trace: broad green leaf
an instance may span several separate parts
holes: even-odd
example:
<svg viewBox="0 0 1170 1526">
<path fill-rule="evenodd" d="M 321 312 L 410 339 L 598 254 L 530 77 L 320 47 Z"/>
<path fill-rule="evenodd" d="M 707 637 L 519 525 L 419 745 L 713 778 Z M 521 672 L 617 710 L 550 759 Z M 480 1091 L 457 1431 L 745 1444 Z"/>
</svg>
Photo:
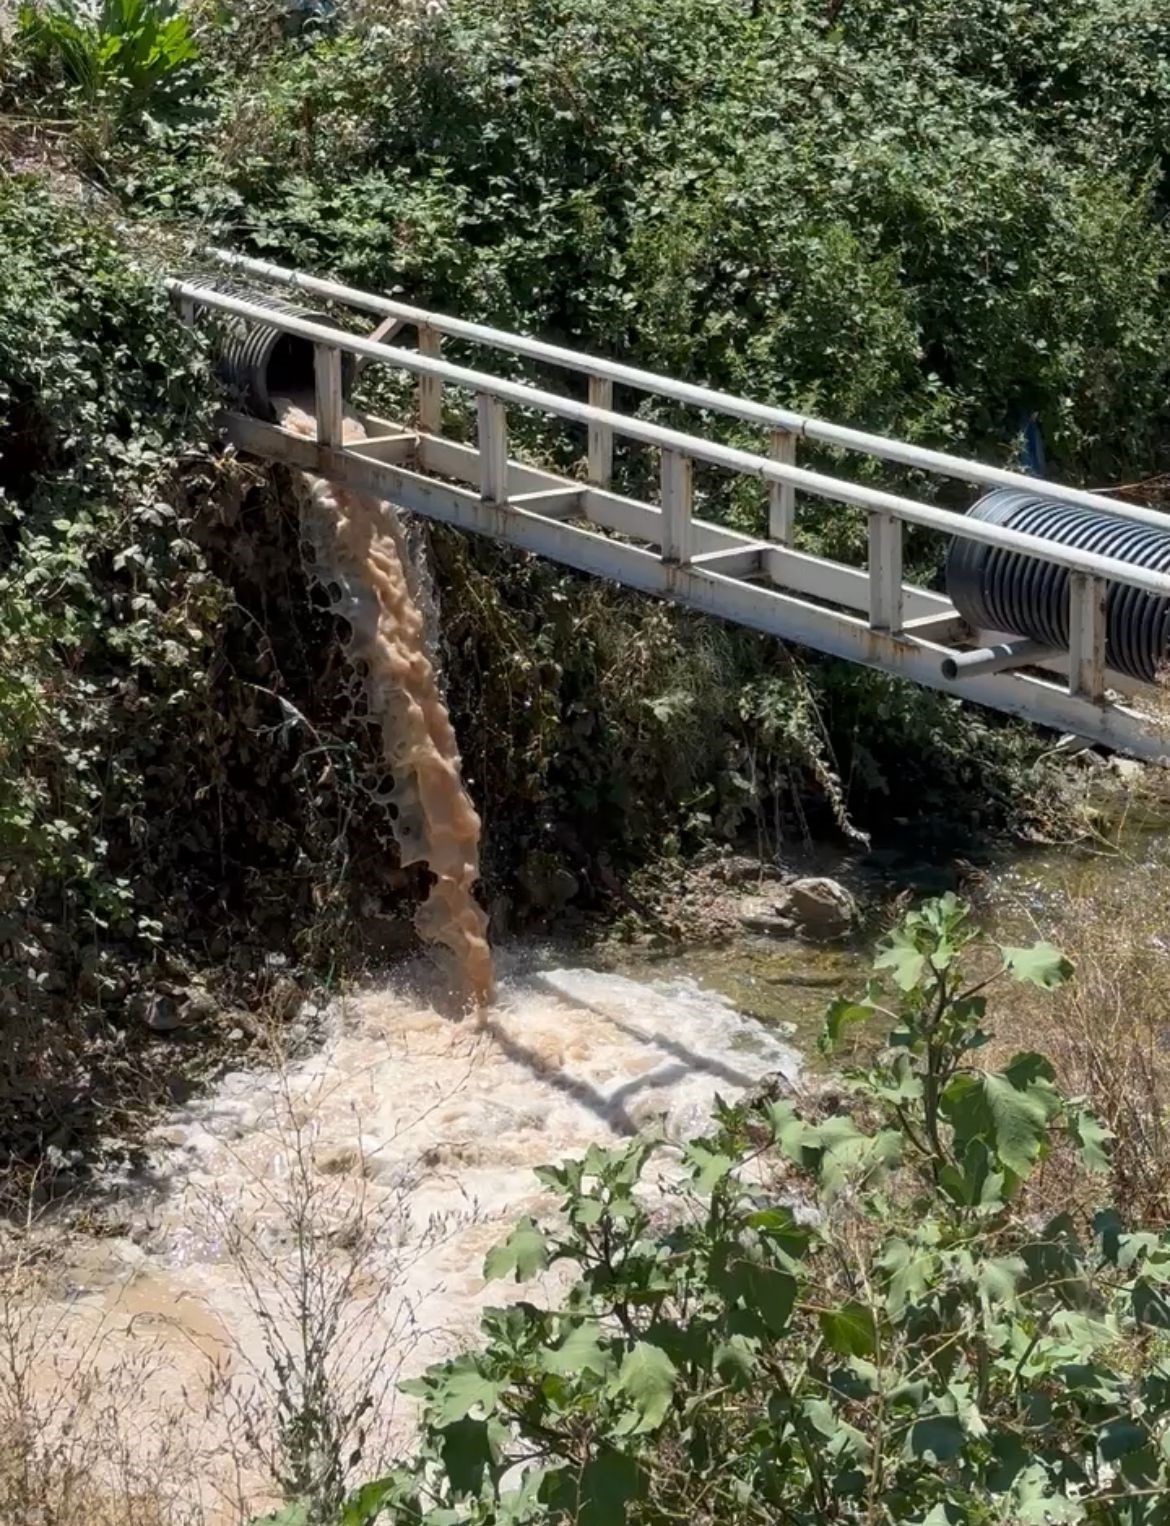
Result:
<svg viewBox="0 0 1170 1526">
<path fill-rule="evenodd" d="M 571 1521 L 574 1526 L 623 1526 L 628 1517 L 627 1506 L 645 1492 L 647 1477 L 633 1457 L 614 1450 L 599 1450 L 581 1469 L 576 1466 L 549 1470 L 541 1481 L 540 1492 L 542 1500 L 550 1507 L 556 1520 Z"/>
<path fill-rule="evenodd" d="M 1019 1090 L 1032 1089 L 1045 1104 L 1051 1117 L 1059 1113 L 1063 1105 L 1062 1099 L 1054 1084 L 1056 1073 L 1051 1061 L 1044 1055 L 1034 1051 L 1015 1052 L 1001 1073 Z"/>
<path fill-rule="evenodd" d="M 546 1238 L 529 1217 L 520 1220 L 506 1241 L 489 1251 L 484 1264 L 484 1278 L 489 1281 L 496 1280 L 514 1272 L 516 1282 L 525 1281 L 548 1266 L 548 1250 Z"/>
<path fill-rule="evenodd" d="M 922 1078 L 915 1072 L 911 1057 L 907 1052 L 897 1053 L 889 1065 L 870 1072 L 866 1085 L 871 1094 L 881 1100 L 898 1105 L 920 1102 L 923 1092 Z"/>
<path fill-rule="evenodd" d="M 600 1199 L 593 1197 L 579 1197 L 573 1203 L 569 1213 L 570 1222 L 579 1227 L 590 1227 L 598 1223 L 605 1216 L 606 1206 Z"/>
<path fill-rule="evenodd" d="M 910 1306 L 916 1303 L 926 1291 L 935 1273 L 937 1259 L 934 1252 L 897 1238 L 890 1241 L 883 1247 L 877 1263 L 888 1275 L 886 1298 L 889 1314 L 896 1319 Z"/>
<path fill-rule="evenodd" d="M 901 1132 L 893 1129 L 883 1130 L 872 1136 L 850 1127 L 853 1131 L 833 1139 L 825 1151 L 819 1170 L 819 1181 L 825 1204 L 830 1205 L 840 1191 L 852 1184 L 875 1186 L 901 1161 L 904 1140 Z"/>
<path fill-rule="evenodd" d="M 592 1372 L 603 1377 L 613 1365 L 613 1358 L 601 1346 L 601 1327 L 597 1323 L 587 1322 L 573 1328 L 557 1348 L 543 1347 L 537 1354 L 537 1361 L 544 1371 L 570 1376 L 585 1372 Z"/>
<path fill-rule="evenodd" d="M 441 1432 L 440 1454 L 446 1474 L 453 1488 L 460 1494 L 479 1495 L 487 1471 L 498 1459 L 497 1449 L 493 1444 L 492 1426 L 487 1421 L 466 1416 L 444 1427 Z"/>
<path fill-rule="evenodd" d="M 894 982 L 901 990 L 909 992 L 921 984 L 927 969 L 927 957 L 904 930 L 898 929 L 884 942 L 874 960 L 874 968 L 890 970 Z"/>
<path fill-rule="evenodd" d="M 441 1427 L 462 1419 L 479 1405 L 487 1414 L 493 1410 L 503 1385 L 484 1376 L 479 1370 L 472 1356 L 462 1356 L 447 1364 L 428 1373 L 426 1381 L 428 1385 L 428 1410 L 434 1425 Z"/>
<path fill-rule="evenodd" d="M 797 1165 L 807 1165 L 806 1150 L 815 1145 L 819 1137 L 816 1126 L 808 1123 L 797 1115 L 792 1103 L 787 1101 L 777 1101 L 767 1104 L 766 1112 L 775 1144 Z"/>
<path fill-rule="evenodd" d="M 1078 1107 L 1068 1109 L 1068 1132 L 1077 1145 L 1080 1158 L 1086 1169 L 1092 1172 L 1101 1173 L 1108 1171 L 1110 1163 L 1109 1144 L 1113 1135 L 1089 1109 Z"/>
<path fill-rule="evenodd" d="M 626 1415 L 616 1428 L 617 1434 L 642 1434 L 658 1429 L 667 1414 L 673 1394 L 677 1371 L 667 1354 L 660 1347 L 640 1340 L 624 1355 L 617 1377 L 609 1384 L 611 1394 L 623 1396 L 632 1405 L 632 1413 Z"/>
<path fill-rule="evenodd" d="M 1072 1392 L 1113 1408 L 1121 1402 L 1126 1384 L 1120 1375 L 1105 1366 L 1091 1362 L 1061 1364 L 1054 1369 L 1056 1376 Z"/>
<path fill-rule="evenodd" d="M 749 1386 L 755 1371 L 757 1343 L 747 1336 L 736 1334 L 716 1347 L 713 1356 L 713 1367 L 723 1382 L 735 1389 L 743 1389 Z"/>
<path fill-rule="evenodd" d="M 734 1163 L 730 1156 L 716 1149 L 706 1140 L 696 1139 L 685 1148 L 684 1157 L 691 1170 L 692 1180 L 699 1191 L 705 1194 L 710 1193 L 718 1183 L 728 1175 Z"/>
<path fill-rule="evenodd" d="M 831 1053 L 840 1042 L 843 1034 L 849 1027 L 866 1023 L 873 1015 L 874 1007 L 867 1003 L 837 998 L 827 1008 L 820 1040 L 822 1052 Z"/>
<path fill-rule="evenodd" d="M 907 1439 L 907 1450 L 910 1456 L 932 1460 L 937 1463 L 951 1461 L 962 1453 L 966 1438 L 958 1416 L 937 1414 L 917 1420 L 911 1427 Z"/>
<path fill-rule="evenodd" d="M 956 1076 L 948 1084 L 942 1096 L 942 1110 L 954 1129 L 960 1154 L 969 1140 L 982 1139 L 992 1148 L 1006 1167 L 1022 1179 L 1028 1175 L 1039 1156 L 1046 1137 L 1050 1113 L 1047 1099 L 1039 1096 L 1035 1087 L 1018 1088 L 1006 1074 L 977 1073 Z"/>
<path fill-rule="evenodd" d="M 399 1475 L 390 1475 L 381 1479 L 368 1482 L 351 1495 L 342 1508 L 338 1526 L 372 1526 L 379 1513 L 386 1507 L 409 1498 L 418 1488 L 409 1479 Z"/>
<path fill-rule="evenodd" d="M 825 1439 L 823 1449 L 826 1455 L 835 1462 L 856 1462 L 868 1458 L 869 1445 L 861 1432 L 846 1421 L 832 1403 L 824 1399 L 806 1399 L 801 1406 L 804 1414 Z"/>
<path fill-rule="evenodd" d="M 1035 1463 L 1025 1468 L 1019 1475 L 1012 1489 L 1012 1521 L 1024 1526 L 1060 1526 L 1085 1520 L 1086 1514 L 1084 1506 L 1074 1499 L 1070 1499 L 1050 1477 L 1043 1464 Z"/>
<path fill-rule="evenodd" d="M 310 1518 L 308 1504 L 295 1502 L 275 1513 L 254 1519 L 250 1526 L 309 1526 Z"/>
<path fill-rule="evenodd" d="M 856 1301 L 846 1303 L 834 1310 L 822 1312 L 819 1317 L 822 1335 L 829 1349 L 843 1356 L 869 1357 L 877 1350 L 877 1328 L 872 1309 Z"/>
<path fill-rule="evenodd" d="M 977 1265 L 976 1279 L 980 1292 L 992 1303 L 1006 1303 L 1014 1301 L 1018 1286 L 1027 1274 L 1027 1265 L 1020 1256 L 1004 1256 L 980 1261 Z"/>
<path fill-rule="evenodd" d="M 958 1204 L 996 1209 L 1004 1203 L 1018 1179 L 1013 1172 L 994 1169 L 997 1163 L 994 1152 L 983 1138 L 971 1138 L 963 1142 L 958 1164 L 947 1163 L 940 1168 L 938 1179 L 940 1190 Z M 956 1150 L 961 1142 L 956 1138 Z"/>
<path fill-rule="evenodd" d="M 1057 949 L 1047 942 L 1040 942 L 1028 947 L 1002 946 L 1000 950 L 1006 970 L 1019 982 L 1034 984 L 1046 990 L 1055 989 L 1069 979 L 1073 972 L 1072 963 Z"/>
<path fill-rule="evenodd" d="M 964 1381 L 955 1381 L 948 1384 L 947 1393 L 954 1405 L 954 1412 L 961 1425 L 966 1436 L 978 1440 L 985 1438 L 989 1432 L 977 1401 L 971 1390 L 971 1385 Z"/>
<path fill-rule="evenodd" d="M 1039 1350 L 1046 1346 L 1050 1352 L 1064 1353 L 1066 1357 L 1087 1357 L 1095 1351 L 1105 1349 L 1115 1342 L 1118 1334 L 1116 1322 L 1109 1314 L 1098 1317 L 1070 1308 L 1057 1309 L 1051 1316 L 1049 1327 L 1052 1339 L 1047 1343 L 1041 1341 Z"/>
<path fill-rule="evenodd" d="M 1131 1291 L 1131 1305 L 1134 1318 L 1141 1324 L 1163 1330 L 1170 1330 L 1170 1301 L 1162 1289 L 1153 1285 L 1150 1281 L 1143 1277 L 1135 1282 Z"/>
<path fill-rule="evenodd" d="M 498 1520 L 498 1526 L 521 1526 L 521 1523 L 542 1521 L 546 1518 L 544 1508 L 541 1502 L 541 1494 L 548 1469 L 541 1467 L 531 1467 L 526 1469 L 518 1489 L 504 1491 L 500 1496 Z"/>
<path fill-rule="evenodd" d="M 1114 1462 L 1127 1454 L 1137 1451 L 1145 1446 L 1149 1438 L 1145 1429 L 1123 1415 L 1104 1424 L 1098 1434 L 1098 1449 L 1103 1462 Z"/>
<path fill-rule="evenodd" d="M 736 1267 L 748 1307 L 759 1314 L 768 1330 L 775 1335 L 783 1334 L 787 1330 L 796 1296 L 797 1284 L 793 1276 L 772 1266 L 744 1260 Z"/>
</svg>

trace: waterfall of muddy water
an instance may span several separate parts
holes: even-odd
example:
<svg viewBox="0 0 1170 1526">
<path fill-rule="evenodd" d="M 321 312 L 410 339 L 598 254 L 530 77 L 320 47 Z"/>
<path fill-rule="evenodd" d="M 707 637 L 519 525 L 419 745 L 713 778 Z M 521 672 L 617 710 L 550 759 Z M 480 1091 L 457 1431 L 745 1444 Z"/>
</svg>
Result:
<svg viewBox="0 0 1170 1526">
<path fill-rule="evenodd" d="M 124 1401 L 129 1419 L 158 1423 L 180 1409 L 205 1497 L 197 1526 L 236 1526 L 248 1511 L 216 1503 L 214 1489 L 243 1486 L 248 1510 L 271 1506 L 255 1456 L 232 1460 L 246 1431 L 238 1411 L 270 1405 L 277 1390 L 270 1353 L 272 1324 L 295 1342 L 306 1233 L 314 1324 L 330 1301 L 338 1306 L 331 1342 L 330 1377 L 346 1395 L 375 1391 L 389 1449 L 410 1444 L 412 1411 L 391 1405 L 395 1381 L 473 1343 L 482 1307 L 515 1298 L 556 1299 L 563 1284 L 549 1274 L 533 1287 L 483 1282 L 483 1257 L 521 1214 L 546 1215 L 553 1205 L 532 1170 L 659 1123 L 673 1141 L 704 1131 L 716 1095 L 731 1099 L 767 1074 L 795 1077 L 798 1058 L 777 1037 L 689 979 L 644 982 L 583 969 L 502 968 L 497 1000 L 480 1025 L 450 1023 L 431 999 L 435 976 L 422 961 L 398 971 L 392 982 L 328 1011 L 323 1049 L 283 1068 L 224 1076 L 213 1093 L 174 1112 L 155 1132 L 148 1191 L 128 1181 L 121 1190 L 121 1236 L 77 1237 L 57 1254 L 49 1355 L 61 1371 L 88 1340 L 113 1392 L 116 1372 L 133 1358 L 156 1369 Z M 357 1472 L 369 1477 L 383 1460 L 371 1440 Z M 668 1180 L 680 1167 L 668 1148 L 659 1167 Z M 269 1309 L 269 1335 L 256 1309 Z"/>
<path fill-rule="evenodd" d="M 300 523 L 314 573 L 335 611 L 349 624 L 348 658 L 362 679 L 370 714 L 380 726 L 385 763 L 393 779 L 394 830 L 404 865 L 425 861 L 436 880 L 415 918 L 417 930 L 426 941 L 446 945 L 454 955 L 465 999 L 479 1009 L 491 1000 L 493 985 L 492 959 L 487 940 L 487 916 L 474 897 L 481 823 L 462 781 L 460 757 L 429 646 L 417 572 L 394 506 L 304 473 Z M 273 402 L 283 427 L 315 438 L 316 420 L 303 399 L 277 399 Z M 365 437 L 360 424 L 348 415 L 343 426 L 347 443 Z"/>
</svg>

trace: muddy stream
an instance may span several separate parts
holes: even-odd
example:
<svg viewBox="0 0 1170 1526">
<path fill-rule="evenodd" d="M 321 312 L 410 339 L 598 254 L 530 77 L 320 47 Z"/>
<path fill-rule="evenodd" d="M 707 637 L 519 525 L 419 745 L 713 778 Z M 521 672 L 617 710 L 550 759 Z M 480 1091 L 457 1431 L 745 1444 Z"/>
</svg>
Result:
<svg viewBox="0 0 1170 1526">
<path fill-rule="evenodd" d="M 863 942 L 826 949 L 750 934 L 730 946 L 588 957 L 522 942 L 498 952 L 494 972 L 472 887 L 477 873 L 478 820 L 459 780 L 458 759 L 410 586 L 403 545 L 354 505 L 338 505 L 309 483 L 309 531 L 337 602 L 349 601 L 353 657 L 385 734 L 401 824 L 436 877 L 419 929 L 455 956 L 456 981 L 423 958 L 327 1009 L 319 1048 L 286 1063 L 225 1075 L 209 1094 L 176 1110 L 152 1131 L 147 1167 L 103 1184 L 103 1234 L 70 1233 L 53 1241 L 49 1266 L 20 1322 L 33 1407 L 48 1430 L 77 1397 L 112 1416 L 137 1477 L 163 1484 L 182 1505 L 174 1518 L 222 1526 L 275 1503 L 265 1455 L 275 1439 L 276 1368 L 299 1353 L 306 1320 L 330 1322 L 328 1376 L 343 1404 L 373 1394 L 359 1474 L 369 1476 L 390 1451 L 408 1442 L 412 1415 L 395 1382 L 473 1340 L 480 1311 L 509 1292 L 482 1279 L 483 1256 L 519 1215 L 549 1208 L 532 1167 L 658 1124 L 675 1140 L 700 1129 L 716 1095 L 732 1097 L 770 1073 L 794 1080 L 830 992 L 860 984 L 869 960 Z M 1160 823 L 1135 822 L 1118 853 L 1045 853 L 990 867 L 984 886 L 987 919 L 1011 932 L 1057 932 L 1063 898 L 1071 894 L 1148 895 L 1170 856 Z M 495 985 L 495 1000 L 476 1017 L 460 1010 L 484 1002 Z M 381 584 L 358 575 L 374 561 Z"/>
</svg>

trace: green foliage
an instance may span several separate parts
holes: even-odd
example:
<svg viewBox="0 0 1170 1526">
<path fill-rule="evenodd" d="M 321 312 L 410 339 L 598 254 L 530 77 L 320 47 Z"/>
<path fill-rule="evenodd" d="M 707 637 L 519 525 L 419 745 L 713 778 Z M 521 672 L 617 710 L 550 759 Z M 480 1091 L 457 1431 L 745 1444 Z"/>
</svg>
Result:
<svg viewBox="0 0 1170 1526">
<path fill-rule="evenodd" d="M 333 630 L 312 608 L 302 579 L 296 531 L 273 493 L 209 450 L 217 391 L 199 341 L 178 323 L 148 259 L 151 235 L 27 177 L 0 181 L 0 646 L 0 934 L 6 954 L 0 973 L 0 1162 L 34 1167 L 48 1139 L 70 1160 L 173 1083 L 175 1066 L 206 1064 L 208 1046 L 157 1056 L 131 1005 L 137 989 L 189 979 L 193 966 L 216 964 L 235 1001 L 255 1000 L 263 989 L 262 954 L 273 946 L 328 967 L 348 905 L 350 858 L 359 853 L 365 894 L 376 895 L 398 862 L 387 851 L 390 824 L 375 798 L 375 751 L 325 668 Z"/>
<path fill-rule="evenodd" d="M 1151 473 L 1165 458 L 1170 347 L 1162 312 L 1170 242 L 1162 217 L 1167 110 L 1165 20 L 1157 6 L 1062 0 L 1039 17 L 1019 0 L 901 6 L 635 0 L 601 8 L 587 0 L 454 0 L 440 7 L 340 7 L 332 24 L 289 38 L 265 2 L 208 14 L 206 47 L 217 62 L 197 125 L 157 137 L 112 176 L 134 204 L 193 216 L 209 236 L 451 310 L 873 428 L 1010 462 L 1024 418 L 1039 417 L 1055 469 L 1077 480 Z M 478 661 L 449 665 L 461 735 L 483 739 L 473 776 L 508 821 L 603 822 L 608 845 L 639 849 L 665 798 L 684 801 L 679 827 L 731 832 L 753 818 L 773 835 L 783 806 L 814 789 L 838 823 L 875 814 L 954 814 L 957 793 L 976 828 L 1014 818 L 1026 796 L 1042 816 L 1053 785 L 1031 771 L 1036 739 L 903 683 L 823 665 L 806 679 L 754 644 L 709 637 L 710 665 L 686 621 L 661 620 L 581 591 L 580 580 L 535 575 L 504 563 L 540 618 L 468 578 L 469 606 L 448 590 L 444 612 Z M 592 663 L 568 628 L 672 656 L 678 677 L 646 689 L 607 690 L 608 652 Z M 799 526 L 805 548 L 863 556 L 863 516 L 806 500 Z M 764 495 L 700 471 L 699 509 L 753 532 L 763 528 Z M 564 439 L 518 421 L 517 440 L 567 466 Z M 502 848 L 501 862 L 564 845 L 534 829 L 535 840 Z M 806 444 L 801 460 L 864 472 L 873 468 Z M 911 541 L 907 552 L 926 578 L 936 575 L 938 546 Z M 502 627 L 524 626 L 524 656 L 503 655 Z M 647 460 L 619 452 L 618 474 L 635 486 Z M 757 432 L 724 420 L 728 440 L 758 448 Z M 526 739 L 513 742 L 483 716 L 507 714 Z M 906 472 L 915 494 L 935 490 Z"/>
<path fill-rule="evenodd" d="M 1063 1095 L 1040 1055 L 1018 1055 L 997 1072 L 977 1068 L 988 991 L 1012 980 L 1051 986 L 1071 973 L 1053 949 L 997 949 L 976 933 L 963 906 L 949 896 L 912 912 L 881 946 L 867 997 L 831 1008 L 826 1042 L 862 1012 L 889 1029 L 871 1065 L 851 1072 L 852 1113 L 824 1116 L 785 1100 L 718 1109 L 712 1132 L 679 1150 L 643 1137 L 539 1172 L 561 1209 L 543 1235 L 528 1221 L 487 1264 L 488 1276 L 511 1273 L 522 1245 L 532 1272 L 560 1262 L 573 1279 L 553 1308 L 523 1303 L 485 1313 L 482 1345 L 405 1385 L 423 1404 L 420 1453 L 352 1498 L 347 1522 L 494 1522 L 905 1522 L 913 1526 L 1068 1521 L 1151 1526 L 1166 1521 L 1170 1473 L 1170 1376 L 1165 1339 L 1170 1240 L 1129 1228 L 1112 1209 L 1039 1218 L 1022 1197 L 1040 1160 L 1085 1135 L 1081 1104 Z"/>
<path fill-rule="evenodd" d="M 1056 468 L 1076 478 L 1153 471 L 1165 446 L 1170 344 L 1161 314 L 1170 243 L 1160 218 L 1166 115 L 1163 18 L 1153 4 L 1120 10 L 1109 0 L 1063 0 L 1040 19 L 1017 0 L 844 7 L 831 23 L 822 4 L 709 5 L 705 0 L 629 0 L 606 8 L 581 0 L 454 0 L 441 7 L 340 6 L 327 23 L 299 29 L 279 5 L 255 1 L 194 12 L 205 68 L 177 70 L 185 115 L 148 102 L 86 155 L 134 210 L 194 219 L 202 234 L 461 312 L 726 387 L 931 442 L 1010 460 L 1024 415 L 1039 414 Z M 729 635 L 481 549 L 440 548 L 451 699 L 492 838 L 487 861 L 508 875 L 529 854 L 569 854 L 577 871 L 601 848 L 635 857 L 662 837 L 662 801 L 679 802 L 666 840 L 820 830 L 800 814 L 809 795 L 823 799 L 825 825 L 907 813 L 994 827 L 1053 800 L 1053 779 L 1034 772 L 1035 737 L 883 676 L 777 661 L 776 645 Z M 800 533 L 807 548 L 863 555 L 863 517 L 809 500 L 801 506 Z M 700 471 L 696 488 L 702 512 L 759 531 L 764 495 Z M 571 467 L 572 446 L 529 421 L 515 421 L 519 443 Z M 618 471 L 632 486 L 648 468 L 643 454 L 619 452 Z M 725 421 L 729 440 L 759 447 L 754 431 Z M 937 549 L 907 548 L 929 579 Z M 809 446 L 802 460 L 824 465 L 831 454 Z M 1107 72 L 1118 47 L 1127 61 L 1115 80 Z"/>
<path fill-rule="evenodd" d="M 51 5 L 28 0 L 17 11 L 15 44 L 34 80 L 44 88 L 58 83 L 65 88 L 66 98 L 80 110 L 108 109 L 117 120 L 131 121 L 147 110 L 162 116 L 178 107 L 194 87 L 193 67 L 200 56 L 189 16 L 165 0 L 103 0 L 98 9 L 79 0 L 55 0 Z"/>
<path fill-rule="evenodd" d="M 636 360 L 683 376 L 917 438 L 1010 457 L 1024 415 L 1038 414 L 1057 464 L 1073 474 L 1152 469 L 1163 446 L 1168 345 L 1159 313 L 1170 253 L 1161 220 L 1170 100 L 1166 19 L 1154 1 L 1062 0 L 1039 15 L 1021 0 L 844 6 L 832 23 L 815 3 L 710 6 L 705 0 L 631 0 L 601 9 L 587 0 L 456 0 L 375 24 L 367 7 L 312 44 L 271 53 L 263 74 L 227 88 L 202 181 L 187 193 L 224 234 L 372 287 L 402 287 L 420 300 Z M 801 523 L 827 544 L 855 537 L 854 517 L 809 504 Z M 760 505 L 717 498 L 716 507 L 759 525 Z"/>
<path fill-rule="evenodd" d="M 0 629 L 7 657 L 0 685 L 0 853 L 6 864 L 5 903 L 31 892 L 45 876 L 56 882 L 65 907 L 97 926 L 132 902 L 130 882 L 110 860 L 110 840 L 121 820 L 141 812 L 128 758 L 111 753 L 119 715 L 132 708 L 160 745 L 184 713 L 199 704 L 215 623 L 223 612 L 223 594 L 210 577 L 177 502 L 172 459 L 208 426 L 208 375 L 189 338 L 176 332 L 167 305 L 147 275 L 127 261 L 114 230 L 67 211 L 19 181 L 0 184 L 0 278 L 10 298 L 0 317 L 0 424 L 7 441 L 0 467 L 3 544 L 0 553 Z M 156 667 L 164 685 L 158 690 L 145 675 Z"/>
</svg>

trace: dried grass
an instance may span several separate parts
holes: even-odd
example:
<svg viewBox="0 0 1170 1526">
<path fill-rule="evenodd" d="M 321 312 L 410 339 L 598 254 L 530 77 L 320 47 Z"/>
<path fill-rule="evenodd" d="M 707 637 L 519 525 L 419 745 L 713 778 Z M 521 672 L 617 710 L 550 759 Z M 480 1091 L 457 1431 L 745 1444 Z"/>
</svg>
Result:
<svg viewBox="0 0 1170 1526">
<path fill-rule="evenodd" d="M 1000 1062 L 1010 1050 L 1037 1049 L 1052 1058 L 1065 1091 L 1085 1096 L 1112 1133 L 1111 1201 L 1130 1223 L 1159 1227 L 1170 1226 L 1170 882 L 1155 870 L 1138 874 L 1120 866 L 1117 875 L 1095 873 L 1065 897 L 1054 914 L 1037 920 L 1036 933 L 1061 947 L 1075 965 L 1075 979 L 1051 996 L 1020 987 L 994 1011 L 995 1041 L 988 1058 Z M 1068 1207 L 1066 1173 L 1056 1161 L 1040 1183 L 1052 1208 Z"/>
</svg>

